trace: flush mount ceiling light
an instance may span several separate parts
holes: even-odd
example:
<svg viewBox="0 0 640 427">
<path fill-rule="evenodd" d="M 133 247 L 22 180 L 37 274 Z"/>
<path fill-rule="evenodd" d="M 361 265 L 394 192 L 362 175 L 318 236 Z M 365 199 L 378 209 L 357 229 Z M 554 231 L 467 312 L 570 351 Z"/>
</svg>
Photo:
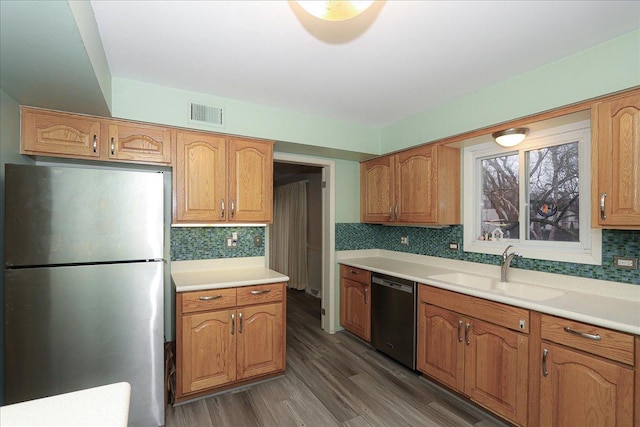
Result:
<svg viewBox="0 0 640 427">
<path fill-rule="evenodd" d="M 517 128 L 511 128 L 504 130 L 498 131 L 493 133 L 492 136 L 498 144 L 504 147 L 512 147 L 518 144 L 523 141 L 529 132 L 529 128 L 523 127 Z"/>
<path fill-rule="evenodd" d="M 306 11 L 310 14 L 320 19 L 328 21 L 341 21 L 350 19 L 362 13 L 374 3 L 374 1 L 357 1 L 335 0 L 319 1 L 315 0 L 307 1 L 300 0 L 296 2 Z"/>
</svg>

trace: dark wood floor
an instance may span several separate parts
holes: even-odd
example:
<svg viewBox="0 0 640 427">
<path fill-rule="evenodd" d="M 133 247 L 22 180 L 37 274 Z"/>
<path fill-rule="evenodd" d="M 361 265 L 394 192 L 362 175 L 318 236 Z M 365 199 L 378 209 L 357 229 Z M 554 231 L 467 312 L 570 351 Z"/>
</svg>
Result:
<svg viewBox="0 0 640 427">
<path fill-rule="evenodd" d="M 254 426 L 304 426 L 308 427 L 347 426 L 471 426 L 484 427 L 505 425 L 475 407 L 468 404 L 386 357 L 347 333 L 326 334 L 320 328 L 320 300 L 301 291 L 289 290 L 287 297 L 287 370 L 284 376 L 230 392 L 170 408 L 166 412 L 166 427 L 206 426 L 227 426 L 231 427 Z"/>
</svg>

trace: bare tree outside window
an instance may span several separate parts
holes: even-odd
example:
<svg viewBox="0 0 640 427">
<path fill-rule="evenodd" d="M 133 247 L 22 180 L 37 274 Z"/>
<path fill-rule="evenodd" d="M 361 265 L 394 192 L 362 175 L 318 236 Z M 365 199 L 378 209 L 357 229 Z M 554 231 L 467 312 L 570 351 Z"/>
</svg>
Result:
<svg viewBox="0 0 640 427">
<path fill-rule="evenodd" d="M 482 173 L 482 205 L 481 224 L 482 236 L 489 235 L 498 227 L 503 233 L 505 238 L 519 239 L 519 214 L 520 210 L 519 201 L 519 157 L 516 153 L 496 157 L 488 158 L 481 161 Z"/>
</svg>

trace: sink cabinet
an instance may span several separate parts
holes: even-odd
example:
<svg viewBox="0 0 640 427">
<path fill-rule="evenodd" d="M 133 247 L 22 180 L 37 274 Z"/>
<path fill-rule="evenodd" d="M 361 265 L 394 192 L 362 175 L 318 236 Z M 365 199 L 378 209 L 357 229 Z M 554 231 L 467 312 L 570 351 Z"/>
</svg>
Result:
<svg viewBox="0 0 640 427">
<path fill-rule="evenodd" d="M 261 223 L 271 223 L 273 215 L 273 142 L 224 137 L 226 136 L 195 132 L 179 131 L 176 138 L 176 163 L 174 171 L 174 223 L 256 222 Z"/>
<path fill-rule="evenodd" d="M 121 120 L 105 119 L 96 117 L 23 107 L 21 109 L 22 121 L 21 154 L 109 161 L 171 165 L 171 130 L 164 127 Z"/>
<path fill-rule="evenodd" d="M 179 293 L 176 294 L 176 403 L 281 373 L 285 370 L 286 345 L 285 312 L 285 283 L 272 284 Z"/>
<path fill-rule="evenodd" d="M 592 182 L 593 188 L 592 197 L 593 209 L 592 224 L 601 228 L 640 229 L 640 89 L 629 94 L 596 104 L 592 109 L 594 118 L 592 120 L 594 130 L 592 152 Z"/>
<path fill-rule="evenodd" d="M 634 425 L 634 396 L 637 401 L 638 397 L 634 392 L 634 363 L 635 357 L 634 336 L 582 323 L 543 314 L 541 323 L 542 341 L 539 351 L 541 362 L 539 374 L 540 398 L 539 407 L 540 425 L 552 427 L 573 425 L 588 426 L 605 426 L 630 427 Z"/>
<path fill-rule="evenodd" d="M 407 150 L 391 155 L 381 157 L 361 163 L 360 170 L 361 200 L 361 222 L 366 223 L 448 224 L 458 224 L 460 220 L 459 215 L 460 193 L 460 154 L 458 149 L 454 148 L 430 144 Z"/>
<path fill-rule="evenodd" d="M 526 425 L 528 404 L 529 311 L 522 309 L 420 284 L 419 291 L 417 369 L 426 375 L 461 393 L 491 411 L 519 425 Z"/>
<path fill-rule="evenodd" d="M 371 337 L 371 311 L 370 298 L 371 274 L 369 271 L 344 265 L 340 265 L 340 323 L 345 329 L 366 341 L 370 343 Z"/>
</svg>

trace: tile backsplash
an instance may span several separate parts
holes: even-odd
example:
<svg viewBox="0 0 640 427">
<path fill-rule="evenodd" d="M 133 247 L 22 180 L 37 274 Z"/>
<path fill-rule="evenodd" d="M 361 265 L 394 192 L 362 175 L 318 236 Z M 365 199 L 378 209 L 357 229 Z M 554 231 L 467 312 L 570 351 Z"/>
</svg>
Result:
<svg viewBox="0 0 640 427">
<path fill-rule="evenodd" d="M 462 251 L 463 233 L 463 225 L 440 228 L 428 228 L 401 226 L 389 226 L 355 223 L 336 223 L 336 250 L 380 249 L 468 261 L 496 265 L 500 265 L 500 256 L 467 252 Z M 613 267 L 613 256 L 640 256 L 640 231 L 603 230 L 602 266 L 560 262 L 522 258 L 513 260 L 512 266 L 519 268 L 547 272 L 640 285 L 640 270 L 624 270 Z M 457 251 L 451 251 L 448 246 L 449 242 L 457 242 L 461 248 Z M 400 236 L 408 236 L 410 245 L 400 244 Z"/>
<path fill-rule="evenodd" d="M 172 227 L 170 233 L 170 253 L 172 261 L 196 260 L 205 259 L 232 258 L 265 256 L 265 226 L 245 227 L 230 227 Z M 226 239 L 231 236 L 233 232 L 238 232 L 238 245 L 234 248 L 226 248 Z M 258 247 L 254 243 L 254 236 L 259 236 L 261 243 Z"/>
</svg>

